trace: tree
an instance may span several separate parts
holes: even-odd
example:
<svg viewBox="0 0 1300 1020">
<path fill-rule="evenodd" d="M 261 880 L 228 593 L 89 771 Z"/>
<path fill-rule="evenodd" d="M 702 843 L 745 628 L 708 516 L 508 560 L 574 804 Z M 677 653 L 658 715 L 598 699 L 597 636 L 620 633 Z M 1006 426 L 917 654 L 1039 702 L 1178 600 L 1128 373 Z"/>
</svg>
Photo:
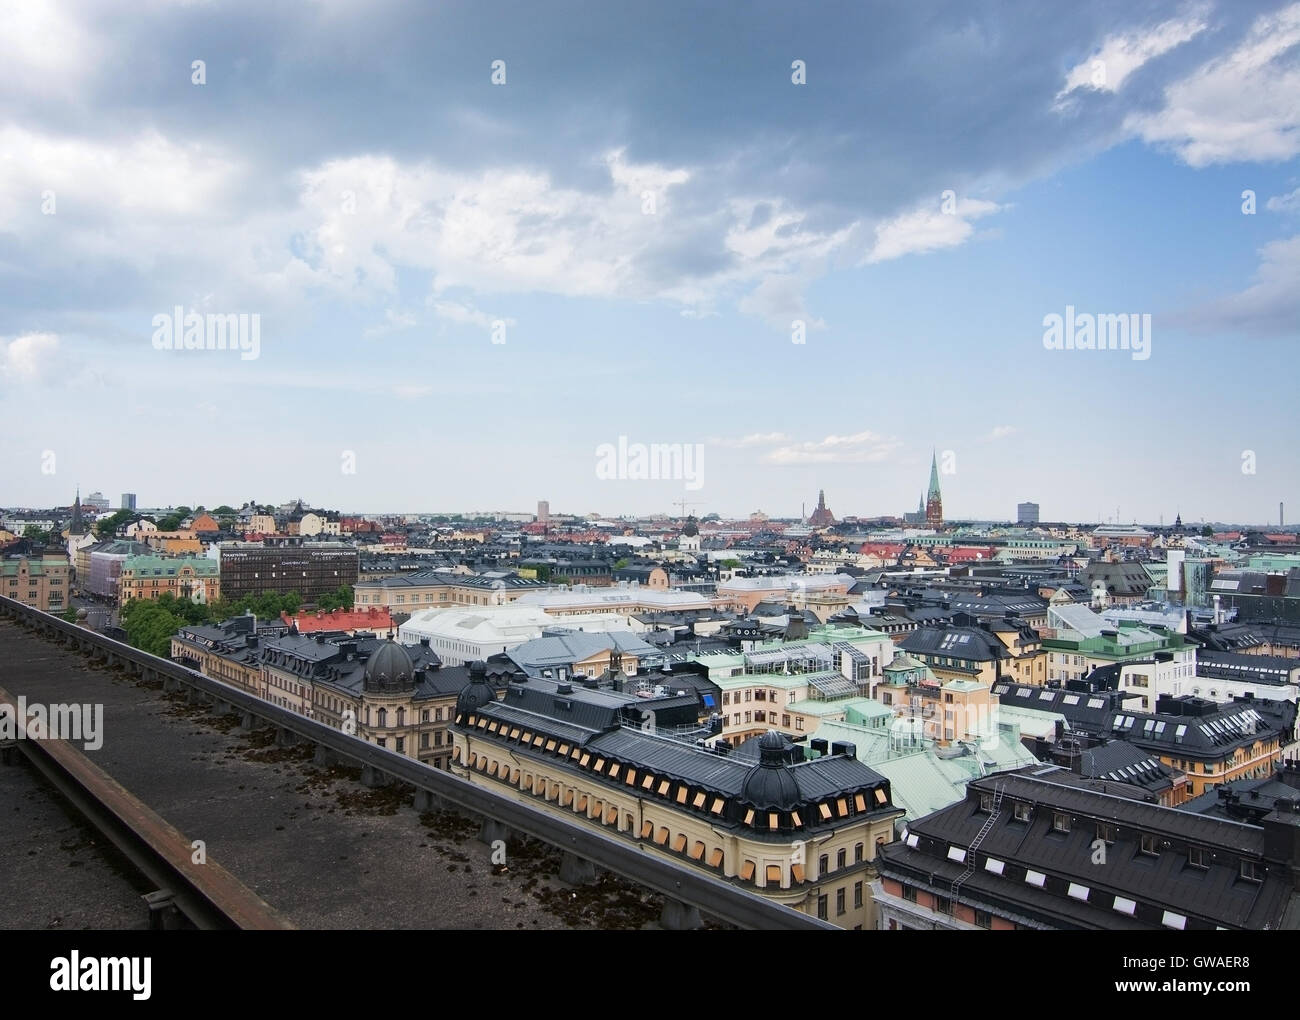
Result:
<svg viewBox="0 0 1300 1020">
<path fill-rule="evenodd" d="M 112 538 L 120 527 L 133 518 L 133 511 L 121 509 L 112 514 L 102 518 L 94 525 L 95 534 L 102 540 Z"/>
<path fill-rule="evenodd" d="M 735 569 L 740 566 L 741 562 L 739 559 L 733 558 L 728 558 L 721 561 L 721 566 L 726 569 Z"/>
<path fill-rule="evenodd" d="M 172 611 L 178 607 L 175 597 L 169 594 L 156 599 L 133 599 L 127 602 L 121 613 L 121 626 L 125 631 L 130 644 L 152 654 L 164 657 L 170 657 L 171 637 L 188 622 L 185 617 Z"/>
<path fill-rule="evenodd" d="M 614 567 L 615 569 L 620 570 L 625 569 L 629 564 L 629 560 L 625 557 L 621 557 L 615 562 Z"/>
<path fill-rule="evenodd" d="M 331 612 L 339 609 L 352 610 L 354 603 L 354 597 L 351 587 L 342 584 L 336 591 L 323 594 L 316 600 L 316 606 L 320 611 Z"/>
<path fill-rule="evenodd" d="M 28 525 L 24 530 L 22 538 L 29 540 L 35 546 L 44 546 L 49 544 L 53 533 L 40 528 L 34 525 Z"/>
<path fill-rule="evenodd" d="M 77 607 L 70 602 L 62 617 L 66 621 L 72 623 L 77 623 Z"/>
<path fill-rule="evenodd" d="M 1214 533 L 1212 527 L 1208 525 L 1204 525 L 1201 531 L 1201 535 L 1205 537 L 1212 537 Z"/>
</svg>

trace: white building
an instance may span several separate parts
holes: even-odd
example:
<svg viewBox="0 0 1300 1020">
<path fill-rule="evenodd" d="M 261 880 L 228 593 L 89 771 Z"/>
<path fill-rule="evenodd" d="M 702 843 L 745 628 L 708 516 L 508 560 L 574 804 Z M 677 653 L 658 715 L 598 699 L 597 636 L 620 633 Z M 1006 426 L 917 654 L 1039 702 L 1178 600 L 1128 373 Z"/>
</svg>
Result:
<svg viewBox="0 0 1300 1020">
<path fill-rule="evenodd" d="M 427 638 L 431 647 L 445 665 L 458 665 L 512 650 L 525 642 L 534 640 L 560 628 L 578 632 L 619 632 L 632 633 L 631 621 L 616 613 L 585 613 L 558 619 L 536 606 L 521 605 L 521 600 L 506 605 L 463 608 L 437 608 L 418 611 L 399 627 L 398 642 L 404 644 L 415 644 Z"/>
<path fill-rule="evenodd" d="M 616 613 L 625 616 L 644 613 L 662 613 L 713 609 L 713 600 L 705 595 L 673 589 L 657 590 L 644 586 L 619 585 L 606 587 L 590 587 L 578 586 L 566 589 L 528 593 L 515 600 L 513 605 L 534 607 L 544 610 L 553 617 L 567 617 L 575 614 Z"/>
</svg>

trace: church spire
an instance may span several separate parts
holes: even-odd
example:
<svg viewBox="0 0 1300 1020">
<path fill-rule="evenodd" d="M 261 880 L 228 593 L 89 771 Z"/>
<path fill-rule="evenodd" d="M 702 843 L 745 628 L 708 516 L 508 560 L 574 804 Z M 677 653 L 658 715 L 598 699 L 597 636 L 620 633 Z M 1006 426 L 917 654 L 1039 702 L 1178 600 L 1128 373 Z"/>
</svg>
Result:
<svg viewBox="0 0 1300 1020">
<path fill-rule="evenodd" d="M 940 491 L 937 463 L 937 456 L 933 452 L 929 486 L 925 504 L 926 525 L 937 530 L 942 528 L 943 524 L 942 498 Z"/>
</svg>

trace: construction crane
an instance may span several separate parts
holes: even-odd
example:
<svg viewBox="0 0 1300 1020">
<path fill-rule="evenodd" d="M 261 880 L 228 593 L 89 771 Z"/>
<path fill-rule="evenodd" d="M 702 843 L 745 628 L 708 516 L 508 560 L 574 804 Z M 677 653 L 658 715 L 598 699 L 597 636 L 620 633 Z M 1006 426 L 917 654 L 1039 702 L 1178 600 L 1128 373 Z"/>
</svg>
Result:
<svg viewBox="0 0 1300 1020">
<path fill-rule="evenodd" d="M 675 501 L 671 505 L 677 506 L 681 508 L 681 517 L 684 521 L 687 516 L 686 509 L 688 506 L 692 507 L 702 505 L 700 502 L 687 501 L 684 499 Z"/>
</svg>

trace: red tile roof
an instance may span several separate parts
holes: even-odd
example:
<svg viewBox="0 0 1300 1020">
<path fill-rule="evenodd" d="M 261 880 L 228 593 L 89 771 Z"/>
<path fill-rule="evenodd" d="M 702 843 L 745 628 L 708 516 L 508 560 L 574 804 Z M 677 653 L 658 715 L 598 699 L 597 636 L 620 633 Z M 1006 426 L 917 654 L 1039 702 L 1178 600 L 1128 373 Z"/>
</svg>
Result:
<svg viewBox="0 0 1300 1020">
<path fill-rule="evenodd" d="M 282 612 L 281 617 L 283 622 L 296 628 L 301 635 L 323 631 L 342 631 L 369 630 L 377 633 L 395 629 L 395 625 L 388 607 L 368 607 L 364 609 L 339 610 L 331 612 L 300 613 L 293 617 Z"/>
</svg>

